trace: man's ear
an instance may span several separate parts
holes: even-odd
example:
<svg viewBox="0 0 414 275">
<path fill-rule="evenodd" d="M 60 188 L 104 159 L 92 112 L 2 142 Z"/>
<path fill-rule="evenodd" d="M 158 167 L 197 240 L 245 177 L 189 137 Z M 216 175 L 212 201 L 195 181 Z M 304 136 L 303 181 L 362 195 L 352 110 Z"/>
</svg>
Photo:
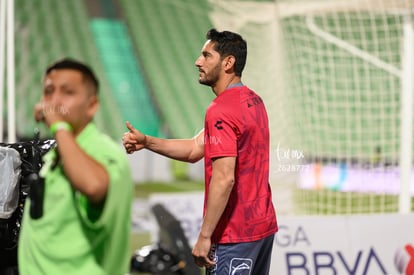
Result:
<svg viewBox="0 0 414 275">
<path fill-rule="evenodd" d="M 232 69 L 234 67 L 235 61 L 235 57 L 231 55 L 230 55 L 225 58 L 224 58 L 223 62 L 224 64 L 224 68 L 226 71 Z"/>
<path fill-rule="evenodd" d="M 99 100 L 97 95 L 92 95 L 89 99 L 88 114 L 88 116 L 93 117 L 97 111 L 99 107 Z"/>
</svg>

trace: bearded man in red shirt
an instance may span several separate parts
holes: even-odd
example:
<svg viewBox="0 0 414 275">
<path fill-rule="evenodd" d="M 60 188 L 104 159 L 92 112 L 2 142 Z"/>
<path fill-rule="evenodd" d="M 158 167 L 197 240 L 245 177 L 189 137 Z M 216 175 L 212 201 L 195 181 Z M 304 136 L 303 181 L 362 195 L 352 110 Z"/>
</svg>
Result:
<svg viewBox="0 0 414 275">
<path fill-rule="evenodd" d="M 262 99 L 257 94 L 242 83 L 241 78 L 247 55 L 247 43 L 239 34 L 228 31 L 219 32 L 211 28 L 206 35 L 207 39 L 195 64 L 199 72 L 199 83 L 210 86 L 216 97 L 206 111 L 204 129 L 192 139 L 163 139 L 144 135 L 127 122 L 128 132 L 124 134 L 123 141 L 126 152 L 131 153 L 144 148 L 173 159 L 194 163 L 204 157 L 205 167 L 205 195 L 203 219 L 198 239 L 192 251 L 196 264 L 201 267 L 206 267 L 206 274 L 213 275 L 236 274 L 237 271 L 253 275 L 265 275 L 269 273 L 274 236 L 278 229 L 269 181 L 269 156 L 270 152 L 268 118 L 266 109 Z"/>
</svg>

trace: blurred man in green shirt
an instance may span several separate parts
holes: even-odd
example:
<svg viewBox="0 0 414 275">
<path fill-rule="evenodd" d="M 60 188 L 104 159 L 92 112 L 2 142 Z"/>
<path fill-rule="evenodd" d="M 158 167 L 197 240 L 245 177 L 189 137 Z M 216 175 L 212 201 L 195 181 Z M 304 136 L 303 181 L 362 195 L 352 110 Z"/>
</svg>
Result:
<svg viewBox="0 0 414 275">
<path fill-rule="evenodd" d="M 107 136 L 99 131 L 93 122 L 93 118 L 99 106 L 98 90 L 99 86 L 96 76 L 88 66 L 75 60 L 64 59 L 50 66 L 46 71 L 43 82 L 43 92 L 40 103 L 34 107 L 34 119 L 46 123 L 57 144 L 57 148 L 44 156 L 44 164 L 39 174 L 44 180 L 44 189 L 33 185 L 25 209 L 19 243 L 19 271 L 21 275 L 53 274 L 78 275 L 123 275 L 128 272 L 129 255 L 129 242 L 131 222 L 132 183 L 128 161 L 121 147 Z"/>
</svg>

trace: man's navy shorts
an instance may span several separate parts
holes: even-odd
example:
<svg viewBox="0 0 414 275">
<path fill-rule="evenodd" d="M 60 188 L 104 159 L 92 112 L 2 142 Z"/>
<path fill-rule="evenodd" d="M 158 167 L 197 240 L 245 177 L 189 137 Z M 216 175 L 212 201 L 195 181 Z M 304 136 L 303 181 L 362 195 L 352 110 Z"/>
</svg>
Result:
<svg viewBox="0 0 414 275">
<path fill-rule="evenodd" d="M 265 275 L 269 274 L 274 235 L 273 235 L 257 241 L 231 244 L 213 244 L 211 252 L 211 258 L 215 260 L 216 264 L 213 268 L 206 269 L 206 275 Z"/>
</svg>

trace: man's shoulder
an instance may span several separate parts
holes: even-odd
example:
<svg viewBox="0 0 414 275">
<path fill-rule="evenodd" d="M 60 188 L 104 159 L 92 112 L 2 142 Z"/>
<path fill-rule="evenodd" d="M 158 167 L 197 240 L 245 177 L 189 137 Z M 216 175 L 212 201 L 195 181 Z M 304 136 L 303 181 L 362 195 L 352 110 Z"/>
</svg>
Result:
<svg viewBox="0 0 414 275">
<path fill-rule="evenodd" d="M 124 160 L 126 159 L 126 155 L 122 148 L 121 142 L 118 143 L 112 138 L 108 135 L 100 130 L 96 127 L 90 127 L 92 128 L 87 130 L 89 131 L 87 137 L 80 142 L 80 145 L 84 151 L 93 157 L 108 156 L 112 159 Z"/>
</svg>

